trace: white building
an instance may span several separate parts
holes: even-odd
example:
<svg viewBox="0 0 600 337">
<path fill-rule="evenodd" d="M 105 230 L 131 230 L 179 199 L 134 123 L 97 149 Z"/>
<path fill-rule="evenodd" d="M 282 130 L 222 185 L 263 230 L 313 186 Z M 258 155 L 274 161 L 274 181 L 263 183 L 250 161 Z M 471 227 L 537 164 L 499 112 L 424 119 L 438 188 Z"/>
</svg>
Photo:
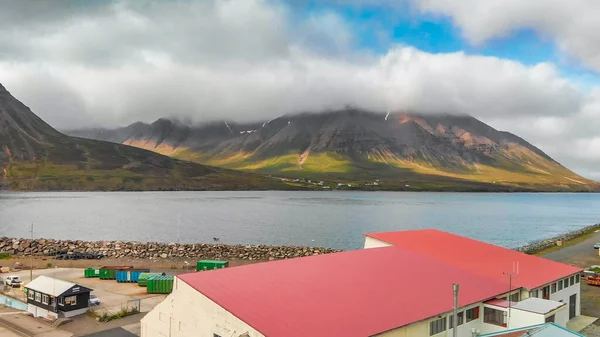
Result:
<svg viewBox="0 0 600 337">
<path fill-rule="evenodd" d="M 382 336 L 387 337 L 452 336 L 453 283 L 461 285 L 458 300 L 458 336 L 471 337 L 473 332 L 485 334 L 550 322 L 564 327 L 569 319 L 579 314 L 580 269 L 436 230 L 420 230 L 400 232 L 368 234 L 365 243 L 367 249 L 248 265 L 176 276 L 173 293 L 142 319 L 142 336 L 257 337 Z"/>
</svg>

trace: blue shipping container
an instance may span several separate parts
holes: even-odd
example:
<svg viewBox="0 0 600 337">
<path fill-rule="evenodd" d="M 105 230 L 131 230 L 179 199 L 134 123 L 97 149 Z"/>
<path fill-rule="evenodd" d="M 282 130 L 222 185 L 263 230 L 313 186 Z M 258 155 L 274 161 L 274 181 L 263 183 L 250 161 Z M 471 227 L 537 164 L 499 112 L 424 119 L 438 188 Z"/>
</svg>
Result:
<svg viewBox="0 0 600 337">
<path fill-rule="evenodd" d="M 116 276 L 116 278 L 117 282 L 124 283 L 137 283 L 140 275 L 141 273 L 145 273 L 149 272 L 149 269 L 138 269 L 134 270 L 118 270 Z"/>
</svg>

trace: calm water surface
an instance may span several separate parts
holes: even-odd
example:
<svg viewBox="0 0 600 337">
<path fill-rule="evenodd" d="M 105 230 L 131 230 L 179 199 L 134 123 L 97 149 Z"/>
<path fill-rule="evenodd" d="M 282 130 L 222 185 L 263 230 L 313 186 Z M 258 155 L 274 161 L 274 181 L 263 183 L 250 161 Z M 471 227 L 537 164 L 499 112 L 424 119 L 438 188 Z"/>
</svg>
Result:
<svg viewBox="0 0 600 337">
<path fill-rule="evenodd" d="M 0 193 L 0 236 L 15 237 L 28 237 L 31 221 L 35 226 L 34 237 L 91 240 L 125 240 L 200 243 L 211 243 L 214 237 L 219 237 L 221 243 L 242 244 L 312 245 L 345 249 L 360 248 L 363 241 L 362 234 L 367 232 L 425 228 L 436 228 L 508 247 L 516 247 L 531 241 L 549 237 L 600 222 L 600 194 L 508 194 L 361 192 L 125 192 L 121 193 L 89 192 L 50 192 L 8 193 Z"/>
</svg>

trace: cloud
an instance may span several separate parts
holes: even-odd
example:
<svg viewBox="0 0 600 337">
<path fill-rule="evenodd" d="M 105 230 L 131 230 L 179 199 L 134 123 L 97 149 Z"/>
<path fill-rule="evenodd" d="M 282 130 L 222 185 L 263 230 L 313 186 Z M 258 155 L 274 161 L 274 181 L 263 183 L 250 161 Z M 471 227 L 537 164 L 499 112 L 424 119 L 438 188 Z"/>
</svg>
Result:
<svg viewBox="0 0 600 337">
<path fill-rule="evenodd" d="M 464 36 L 473 44 L 480 44 L 492 38 L 504 37 L 520 29 L 533 29 L 539 32 L 541 36 L 555 41 L 560 49 L 570 56 L 579 59 L 588 67 L 600 73 L 600 33 L 600 19 L 600 2 L 593 0 L 575 0 L 571 1 L 559 0 L 483 0 L 473 1 L 451 0 L 413 0 L 419 9 L 428 12 L 450 16 L 461 29 Z"/>
<path fill-rule="evenodd" d="M 524 137 L 568 166 L 580 168 L 580 172 L 592 175 L 600 161 L 592 150 L 596 149 L 595 131 L 600 122 L 600 91 L 585 92 L 560 75 L 552 63 L 542 63 L 530 66 L 496 57 L 453 53 L 429 53 L 404 45 L 391 46 L 387 52 L 378 54 L 356 48 L 354 27 L 331 10 L 300 15 L 285 3 L 265 0 L 163 1 L 106 1 L 85 5 L 78 1 L 59 1 L 45 10 L 34 11 L 20 1 L 0 0 L 3 10 L 0 14 L 0 82 L 44 119 L 59 129 L 89 126 L 119 126 L 138 121 L 150 122 L 162 117 L 189 118 L 196 122 L 215 119 L 264 120 L 286 113 L 332 109 L 350 105 L 383 112 L 389 109 L 415 112 L 469 114 Z M 517 24 L 497 19 L 490 29 L 479 32 L 464 29 L 475 44 L 507 31 Z M 422 10 L 441 12 L 462 10 L 460 6 L 422 0 Z M 476 13 L 486 14 L 484 6 L 476 5 Z"/>
</svg>

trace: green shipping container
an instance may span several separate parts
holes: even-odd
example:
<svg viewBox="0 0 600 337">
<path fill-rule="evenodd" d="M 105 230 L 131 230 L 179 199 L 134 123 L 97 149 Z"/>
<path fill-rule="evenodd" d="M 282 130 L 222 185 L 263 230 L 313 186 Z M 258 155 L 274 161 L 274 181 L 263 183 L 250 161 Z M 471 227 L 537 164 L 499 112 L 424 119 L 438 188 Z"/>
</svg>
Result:
<svg viewBox="0 0 600 337">
<path fill-rule="evenodd" d="M 159 273 L 142 273 L 139 275 L 138 282 L 138 286 L 142 287 L 146 287 L 148 283 L 148 279 L 151 277 L 156 276 L 160 276 L 163 274 Z"/>
<path fill-rule="evenodd" d="M 197 262 L 197 266 L 196 271 L 201 271 L 219 269 L 223 268 L 228 267 L 228 261 L 208 260 L 201 260 Z"/>
<path fill-rule="evenodd" d="M 87 278 L 94 278 L 99 277 L 100 271 L 98 268 L 86 268 L 84 272 L 84 277 Z"/>
<path fill-rule="evenodd" d="M 99 278 L 102 280 L 115 280 L 116 276 L 117 270 L 124 270 L 131 269 L 134 267 L 132 266 L 106 266 L 99 269 Z"/>
<path fill-rule="evenodd" d="M 159 275 L 161 276 L 152 276 L 148 278 L 147 283 L 147 294 L 170 294 L 173 288 L 174 278 L 173 276 L 165 276 Z"/>
</svg>

